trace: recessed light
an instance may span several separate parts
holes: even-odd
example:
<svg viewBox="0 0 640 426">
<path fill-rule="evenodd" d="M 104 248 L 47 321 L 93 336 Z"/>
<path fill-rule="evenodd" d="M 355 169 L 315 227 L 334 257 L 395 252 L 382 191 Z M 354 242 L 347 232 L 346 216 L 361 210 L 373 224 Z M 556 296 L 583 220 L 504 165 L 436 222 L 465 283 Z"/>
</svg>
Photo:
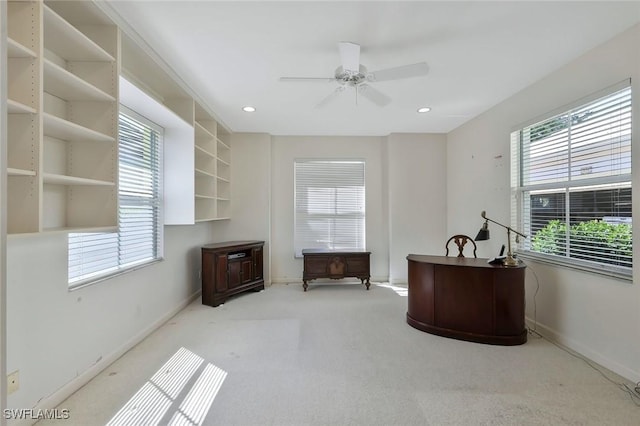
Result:
<svg viewBox="0 0 640 426">
<path fill-rule="evenodd" d="M 432 109 L 429 107 L 422 107 L 416 110 L 418 111 L 416 112 L 421 113 L 425 113 L 430 111 Z"/>
<path fill-rule="evenodd" d="M 256 110 L 256 108 L 252 106 L 246 106 L 241 109 L 245 112 L 255 112 Z"/>
</svg>

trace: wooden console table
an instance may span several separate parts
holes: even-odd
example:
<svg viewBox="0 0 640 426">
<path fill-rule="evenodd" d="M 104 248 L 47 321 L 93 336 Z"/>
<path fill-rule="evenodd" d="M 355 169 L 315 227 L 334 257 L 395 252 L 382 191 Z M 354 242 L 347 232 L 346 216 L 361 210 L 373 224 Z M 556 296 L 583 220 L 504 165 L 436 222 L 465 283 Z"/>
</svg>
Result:
<svg viewBox="0 0 640 426">
<path fill-rule="evenodd" d="M 488 264 L 486 259 L 417 255 L 408 255 L 408 300 L 407 323 L 413 327 L 426 332 L 452 338 L 482 343 L 501 345 L 518 345 L 527 342 L 527 334 L 524 321 L 525 310 L 524 265 L 509 267 Z"/>
<path fill-rule="evenodd" d="M 368 291 L 370 286 L 370 252 L 362 251 L 339 251 L 320 249 L 306 249 L 302 251 L 304 259 L 303 284 L 304 291 L 307 291 L 308 285 L 308 281 L 319 278 L 340 279 L 347 277 L 352 277 L 359 278 Z"/>
<path fill-rule="evenodd" d="M 249 290 L 259 291 L 264 289 L 263 265 L 263 251 L 264 241 L 231 241 L 206 245 L 201 248 L 202 254 L 202 304 L 215 307 L 225 302 L 229 296 Z"/>
</svg>

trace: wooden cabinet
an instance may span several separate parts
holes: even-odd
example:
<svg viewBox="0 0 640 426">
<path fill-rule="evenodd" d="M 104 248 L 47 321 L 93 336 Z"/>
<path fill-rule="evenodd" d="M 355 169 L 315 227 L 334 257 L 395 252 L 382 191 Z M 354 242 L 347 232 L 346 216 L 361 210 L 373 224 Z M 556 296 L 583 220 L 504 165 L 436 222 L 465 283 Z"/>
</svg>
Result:
<svg viewBox="0 0 640 426">
<path fill-rule="evenodd" d="M 264 289 L 263 263 L 263 241 L 231 241 L 206 245 L 202 247 L 202 303 L 214 307 L 224 303 L 227 298 L 235 294 L 249 290 L 258 291 Z"/>
<path fill-rule="evenodd" d="M 301 251 L 304 257 L 303 282 L 303 290 L 307 291 L 309 281 L 320 278 L 339 279 L 347 277 L 352 277 L 359 278 L 368 291 L 370 286 L 370 252 L 362 251 L 342 251 L 318 249 L 306 249 Z"/>
<path fill-rule="evenodd" d="M 118 115 L 119 29 L 91 2 L 25 1 L 9 1 L 7 5 L 8 43 L 8 163 L 7 230 L 9 234 L 42 232 L 58 230 L 88 231 L 111 230 L 117 226 L 117 207 L 118 149 L 117 145 Z"/>
</svg>

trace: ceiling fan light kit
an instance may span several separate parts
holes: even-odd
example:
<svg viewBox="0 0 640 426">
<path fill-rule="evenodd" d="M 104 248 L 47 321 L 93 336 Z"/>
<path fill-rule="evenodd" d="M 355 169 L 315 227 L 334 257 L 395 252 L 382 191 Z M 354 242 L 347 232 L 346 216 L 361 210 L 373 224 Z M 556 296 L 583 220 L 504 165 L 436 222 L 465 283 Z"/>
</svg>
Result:
<svg viewBox="0 0 640 426">
<path fill-rule="evenodd" d="M 317 104 L 316 109 L 325 106 L 344 92 L 346 87 L 351 87 L 355 89 L 356 99 L 356 105 L 359 94 L 378 106 L 386 106 L 391 102 L 391 98 L 373 87 L 369 83 L 402 79 L 427 75 L 428 67 L 425 62 L 381 70 L 374 72 L 369 72 L 365 66 L 360 63 L 360 45 L 349 42 L 339 42 L 338 46 L 342 64 L 335 71 L 334 78 L 314 77 L 281 77 L 279 81 L 297 81 L 336 82 L 340 85 L 331 93 Z"/>
</svg>

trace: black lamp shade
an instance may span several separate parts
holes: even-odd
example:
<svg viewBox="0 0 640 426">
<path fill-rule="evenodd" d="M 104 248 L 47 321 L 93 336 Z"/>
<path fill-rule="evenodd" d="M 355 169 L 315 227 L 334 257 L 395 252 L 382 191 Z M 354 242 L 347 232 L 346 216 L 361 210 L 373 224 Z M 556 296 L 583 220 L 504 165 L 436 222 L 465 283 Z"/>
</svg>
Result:
<svg viewBox="0 0 640 426">
<path fill-rule="evenodd" d="M 475 241 L 480 241 L 489 240 L 490 236 L 488 226 L 489 225 L 485 222 L 482 227 L 479 231 L 475 238 Z"/>
</svg>

